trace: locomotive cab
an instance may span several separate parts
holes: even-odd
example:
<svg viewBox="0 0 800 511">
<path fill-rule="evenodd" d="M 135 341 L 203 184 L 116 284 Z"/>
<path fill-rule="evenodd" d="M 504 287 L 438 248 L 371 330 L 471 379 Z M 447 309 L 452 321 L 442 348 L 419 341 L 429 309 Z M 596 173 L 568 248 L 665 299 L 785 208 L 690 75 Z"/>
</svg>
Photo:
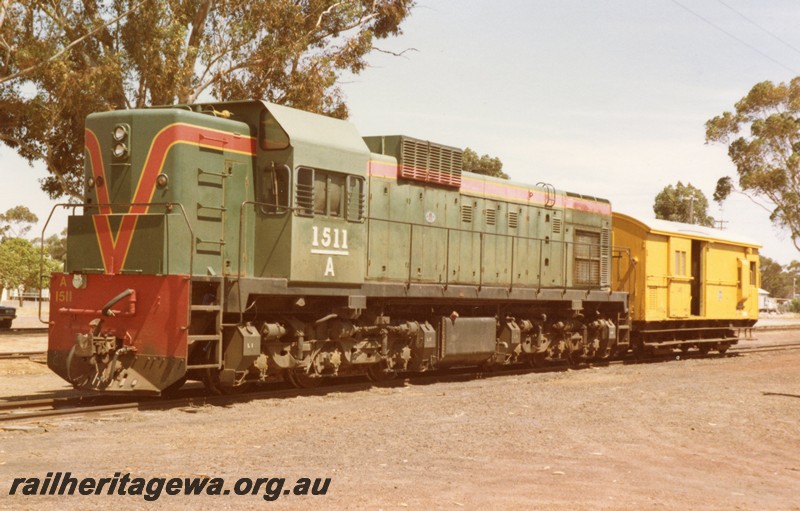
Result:
<svg viewBox="0 0 800 511">
<path fill-rule="evenodd" d="M 107 112 L 89 115 L 86 125 L 85 202 L 82 213 L 68 217 L 66 273 L 52 275 L 53 301 L 50 320 L 49 367 L 79 388 L 147 392 L 158 392 L 179 382 L 192 370 L 197 377 L 223 365 L 223 317 L 228 294 L 234 311 L 238 297 L 259 293 L 261 289 L 233 292 L 222 283 L 226 277 L 247 277 L 268 287 L 308 281 L 337 286 L 358 284 L 364 280 L 364 255 L 365 177 L 369 151 L 350 123 L 274 105 L 248 102 Z M 125 296 L 109 306 L 111 299 L 127 292 Z"/>
</svg>

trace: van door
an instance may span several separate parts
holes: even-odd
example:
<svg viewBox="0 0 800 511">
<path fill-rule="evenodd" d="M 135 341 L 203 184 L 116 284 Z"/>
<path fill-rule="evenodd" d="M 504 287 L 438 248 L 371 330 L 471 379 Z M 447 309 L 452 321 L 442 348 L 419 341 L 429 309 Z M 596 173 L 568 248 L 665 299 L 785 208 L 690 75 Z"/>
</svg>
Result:
<svg viewBox="0 0 800 511">
<path fill-rule="evenodd" d="M 689 316 L 691 301 L 691 285 L 692 279 L 690 274 L 691 254 L 691 240 L 672 237 L 669 243 L 669 254 L 668 293 L 669 297 L 668 314 L 670 318 L 685 318 Z"/>
</svg>

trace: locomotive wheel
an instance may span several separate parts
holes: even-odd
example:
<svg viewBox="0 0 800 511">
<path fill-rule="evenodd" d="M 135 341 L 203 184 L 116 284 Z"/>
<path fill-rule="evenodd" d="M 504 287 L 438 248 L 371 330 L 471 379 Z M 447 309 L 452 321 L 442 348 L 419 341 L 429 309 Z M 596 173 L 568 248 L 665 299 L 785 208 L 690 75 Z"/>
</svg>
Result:
<svg viewBox="0 0 800 511">
<path fill-rule="evenodd" d="M 396 371 L 391 370 L 387 370 L 385 362 L 379 362 L 381 363 L 371 364 L 367 369 L 366 375 L 368 380 L 374 383 L 378 383 L 392 379 L 397 375 Z"/>
<path fill-rule="evenodd" d="M 731 345 L 730 343 L 719 343 L 717 346 L 716 350 L 717 350 L 719 354 L 724 354 L 727 352 Z"/>
<path fill-rule="evenodd" d="M 207 390 L 212 394 L 221 395 L 232 395 L 245 392 L 249 387 L 248 383 L 244 383 L 240 385 L 231 387 L 232 386 L 221 385 L 219 379 L 219 370 L 208 368 L 204 372 L 202 381 Z"/>
<path fill-rule="evenodd" d="M 183 386 L 187 380 L 186 375 L 181 378 L 161 391 L 161 396 L 174 396 Z"/>
<path fill-rule="evenodd" d="M 579 366 L 584 361 L 581 356 L 581 353 L 578 351 L 567 350 L 566 355 L 566 359 L 570 366 L 575 367 Z"/>
<path fill-rule="evenodd" d="M 698 345 L 698 350 L 701 355 L 706 355 L 710 352 L 711 346 L 711 345 L 707 343 L 703 343 Z"/>
<path fill-rule="evenodd" d="M 295 387 L 302 389 L 312 389 L 318 387 L 322 382 L 322 378 L 314 378 L 307 375 L 304 371 L 286 370 L 284 373 L 285 380 Z"/>
<path fill-rule="evenodd" d="M 217 395 L 222 395 L 222 390 L 219 384 L 219 379 L 218 372 L 209 368 L 204 371 L 202 379 L 204 385 L 207 390 L 211 393 Z"/>
<path fill-rule="evenodd" d="M 636 342 L 631 342 L 631 350 L 634 356 L 635 360 L 640 361 L 645 358 L 645 350 L 644 343 L 640 341 Z"/>
<path fill-rule="evenodd" d="M 66 359 L 67 379 L 72 384 L 75 389 L 81 388 L 91 383 L 96 373 L 95 367 L 89 363 L 86 358 L 75 355 L 76 346 L 73 346 L 70 351 Z"/>
<path fill-rule="evenodd" d="M 530 367 L 537 368 L 543 368 L 546 364 L 547 356 L 547 352 L 537 352 L 535 353 L 530 353 L 525 359 Z"/>
</svg>

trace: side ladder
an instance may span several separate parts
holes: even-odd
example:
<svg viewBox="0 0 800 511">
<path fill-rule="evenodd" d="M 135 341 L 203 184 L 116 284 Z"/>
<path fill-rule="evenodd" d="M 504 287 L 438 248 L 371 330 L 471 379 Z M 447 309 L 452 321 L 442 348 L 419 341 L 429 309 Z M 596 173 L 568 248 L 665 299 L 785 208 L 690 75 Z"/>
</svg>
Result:
<svg viewBox="0 0 800 511">
<path fill-rule="evenodd" d="M 187 370 L 217 368 L 222 368 L 223 348 L 223 327 L 222 322 L 224 306 L 224 279 L 220 277 L 194 277 L 192 280 L 190 310 L 191 320 L 187 342 L 188 354 Z"/>
</svg>

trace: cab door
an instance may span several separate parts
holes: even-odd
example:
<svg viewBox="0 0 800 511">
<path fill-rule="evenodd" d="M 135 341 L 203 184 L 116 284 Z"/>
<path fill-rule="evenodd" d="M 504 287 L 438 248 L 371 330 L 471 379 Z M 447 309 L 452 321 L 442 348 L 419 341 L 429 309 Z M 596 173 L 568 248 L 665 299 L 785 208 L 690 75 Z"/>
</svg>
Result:
<svg viewBox="0 0 800 511">
<path fill-rule="evenodd" d="M 691 260 L 691 240 L 672 237 L 669 243 L 669 263 L 668 294 L 669 298 L 668 307 L 668 314 L 670 318 L 684 318 L 689 317 L 691 302 L 691 284 L 692 280 L 689 267 Z"/>
</svg>

